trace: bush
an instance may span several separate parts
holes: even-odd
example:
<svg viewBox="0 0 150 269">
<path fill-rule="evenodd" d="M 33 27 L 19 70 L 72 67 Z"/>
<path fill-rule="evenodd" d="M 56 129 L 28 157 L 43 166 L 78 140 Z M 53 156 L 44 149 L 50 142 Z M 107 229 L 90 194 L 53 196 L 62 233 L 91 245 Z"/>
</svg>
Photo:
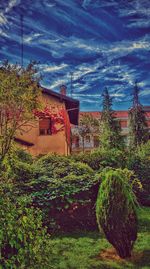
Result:
<svg viewBox="0 0 150 269">
<path fill-rule="evenodd" d="M 34 177 L 21 185 L 20 182 L 16 187 L 16 192 L 18 189 L 18 194 L 22 193 L 30 195 L 32 198 L 32 204 L 36 207 L 41 208 L 43 213 L 45 222 L 51 231 L 57 230 L 70 231 L 80 229 L 84 230 L 89 229 L 95 229 L 96 225 L 96 218 L 93 212 L 93 208 L 95 204 L 99 183 L 99 178 L 95 176 L 94 171 L 86 164 L 74 161 L 66 157 L 59 156 L 55 155 L 48 155 L 41 158 L 34 163 Z"/>
<path fill-rule="evenodd" d="M 34 163 L 33 162 L 33 160 L 31 154 L 24 150 L 18 147 L 17 147 L 14 153 L 15 153 L 15 155 L 20 161 L 30 164 Z"/>
<path fill-rule="evenodd" d="M 90 153 L 83 153 L 76 155 L 72 156 L 73 159 L 77 161 L 80 161 L 87 164 L 94 170 L 101 170 L 107 166 L 117 168 L 121 167 L 124 168 L 126 164 L 126 153 L 123 151 L 116 149 L 105 150 L 103 149 L 94 150 L 94 151 Z"/>
<path fill-rule="evenodd" d="M 127 161 L 127 165 L 128 169 L 133 170 L 135 174 L 141 182 L 142 188 L 137 191 L 137 196 L 139 203 L 146 206 L 150 206 L 150 142 L 146 142 L 148 143 L 142 145 L 137 148 L 135 152 L 129 153 L 129 155 Z"/>
<path fill-rule="evenodd" d="M 14 269 L 21 268 L 48 268 L 48 260 L 50 249 L 47 249 L 47 245 L 49 238 L 46 232 L 46 229 L 42 227 L 42 216 L 40 210 L 36 210 L 33 207 L 29 208 L 26 206 L 27 202 L 25 197 L 20 199 L 16 198 L 13 193 L 13 189 L 11 190 L 7 187 L 1 182 L 0 195 L 0 210 L 1 214 L 0 223 L 0 268 L 10 268 Z"/>
<path fill-rule="evenodd" d="M 10 178 L 13 180 L 15 180 L 21 183 L 26 181 L 33 177 L 34 171 L 33 161 L 31 155 L 23 150 L 15 147 L 10 151 L 9 155 L 6 156 L 4 161 L 3 164 L 3 168 L 1 172 L 1 176 L 6 178 Z"/>
<path fill-rule="evenodd" d="M 134 194 L 133 194 L 131 185 L 129 184 L 130 178 L 130 174 L 127 169 L 121 170 L 123 169 L 117 169 L 115 170 L 111 169 L 102 173 L 102 182 L 100 187 L 98 196 L 96 204 L 96 215 L 99 228 L 103 228 L 102 229 L 108 241 L 114 246 L 118 253 L 121 258 L 125 258 L 130 257 L 134 242 L 137 237 L 137 227 L 136 204 L 136 200 Z"/>
</svg>

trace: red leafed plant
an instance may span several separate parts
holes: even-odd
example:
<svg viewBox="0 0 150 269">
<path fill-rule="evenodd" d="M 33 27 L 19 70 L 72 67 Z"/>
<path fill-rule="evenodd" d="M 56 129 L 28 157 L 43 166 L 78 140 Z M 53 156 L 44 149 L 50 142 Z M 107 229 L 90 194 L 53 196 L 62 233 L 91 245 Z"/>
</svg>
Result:
<svg viewBox="0 0 150 269">
<path fill-rule="evenodd" d="M 65 126 L 65 119 L 64 114 L 65 116 L 65 112 L 64 108 L 56 106 L 50 106 L 46 105 L 43 110 L 36 110 L 34 111 L 34 115 L 40 119 L 46 118 L 50 118 L 51 120 L 51 128 L 52 134 L 55 134 L 59 132 L 60 131 L 64 130 Z"/>
</svg>

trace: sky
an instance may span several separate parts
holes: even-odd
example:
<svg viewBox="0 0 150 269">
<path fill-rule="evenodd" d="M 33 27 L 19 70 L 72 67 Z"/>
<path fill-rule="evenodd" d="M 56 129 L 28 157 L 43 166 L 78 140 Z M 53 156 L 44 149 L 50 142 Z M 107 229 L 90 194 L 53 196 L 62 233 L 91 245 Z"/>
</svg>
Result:
<svg viewBox="0 0 150 269">
<path fill-rule="evenodd" d="M 150 4 L 150 0 L 33 0 L 0 0 L 0 62 L 8 59 L 11 64 L 16 63 L 21 64 L 21 29 L 20 16 L 23 15 L 23 42 L 24 52 L 23 63 L 25 67 L 32 60 L 37 61 L 38 74 L 42 75 L 41 85 L 58 92 L 61 84 L 67 85 L 67 94 L 80 101 L 80 109 L 83 111 L 98 111 L 102 109 L 102 94 L 106 86 L 113 99 L 113 108 L 119 110 L 124 110 L 129 108 L 132 103 L 132 96 L 135 80 L 138 81 L 140 102 L 144 105 L 150 105 Z"/>
</svg>

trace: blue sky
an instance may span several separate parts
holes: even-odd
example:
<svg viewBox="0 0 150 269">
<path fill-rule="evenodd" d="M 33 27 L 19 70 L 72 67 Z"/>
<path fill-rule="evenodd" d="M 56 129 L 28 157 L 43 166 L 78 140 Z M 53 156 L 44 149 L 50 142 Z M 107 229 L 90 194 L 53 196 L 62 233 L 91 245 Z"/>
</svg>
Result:
<svg viewBox="0 0 150 269">
<path fill-rule="evenodd" d="M 140 100 L 143 105 L 150 105 L 150 77 L 149 73 L 150 69 L 150 0 L 133 0 L 131 1 L 123 0 L 21 0 L 0 0 L 0 60 L 8 59 L 12 63 L 20 62 L 21 49 L 20 42 L 20 14 L 24 14 L 24 65 L 28 64 L 30 60 L 34 60 L 38 61 L 38 70 L 43 76 L 42 85 L 55 91 L 59 91 L 59 86 L 66 83 L 70 95 L 71 86 L 71 79 L 70 73 L 73 72 L 73 97 L 80 100 L 80 108 L 84 111 L 100 110 L 102 101 L 102 93 L 105 87 L 108 87 L 110 94 L 113 98 L 114 109 L 124 110 L 131 106 L 132 93 L 134 82 L 137 79 L 140 90 Z"/>
</svg>

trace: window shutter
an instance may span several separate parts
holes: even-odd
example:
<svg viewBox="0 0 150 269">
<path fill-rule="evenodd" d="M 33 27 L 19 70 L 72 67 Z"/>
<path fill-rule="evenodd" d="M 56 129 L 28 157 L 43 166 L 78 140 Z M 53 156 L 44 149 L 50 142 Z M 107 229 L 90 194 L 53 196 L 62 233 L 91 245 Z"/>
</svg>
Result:
<svg viewBox="0 0 150 269">
<path fill-rule="evenodd" d="M 39 120 L 39 134 L 42 135 L 51 135 L 51 119 L 49 118 L 43 118 Z"/>
<path fill-rule="evenodd" d="M 50 129 L 51 126 L 51 122 L 50 118 L 42 118 L 44 119 L 40 119 L 39 124 L 39 128 L 42 129 Z"/>
</svg>

